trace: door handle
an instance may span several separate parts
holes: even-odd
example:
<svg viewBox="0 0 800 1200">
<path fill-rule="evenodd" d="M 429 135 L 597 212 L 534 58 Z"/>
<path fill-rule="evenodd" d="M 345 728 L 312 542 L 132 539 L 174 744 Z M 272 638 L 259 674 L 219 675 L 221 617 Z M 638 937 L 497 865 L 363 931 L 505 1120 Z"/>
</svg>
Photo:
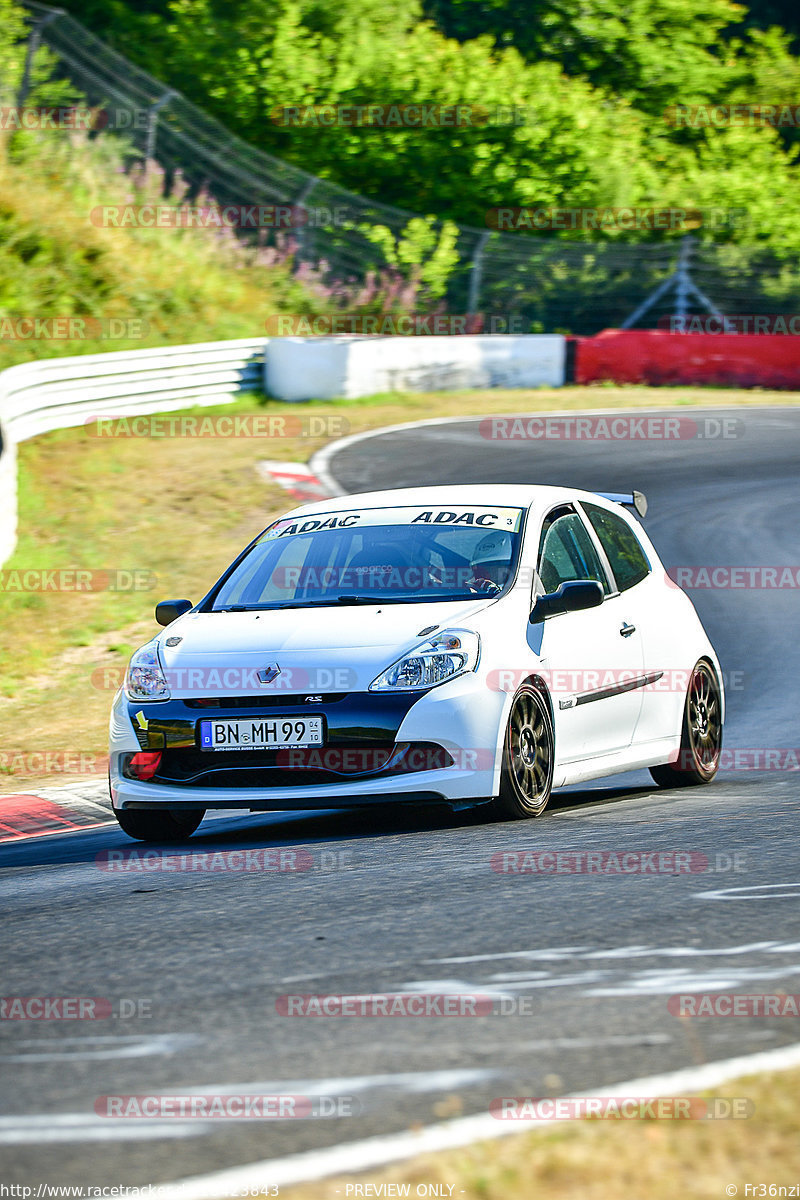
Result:
<svg viewBox="0 0 800 1200">
<path fill-rule="evenodd" d="M 621 627 L 619 631 L 621 636 L 628 637 L 636 631 L 635 625 L 624 623 Z"/>
</svg>

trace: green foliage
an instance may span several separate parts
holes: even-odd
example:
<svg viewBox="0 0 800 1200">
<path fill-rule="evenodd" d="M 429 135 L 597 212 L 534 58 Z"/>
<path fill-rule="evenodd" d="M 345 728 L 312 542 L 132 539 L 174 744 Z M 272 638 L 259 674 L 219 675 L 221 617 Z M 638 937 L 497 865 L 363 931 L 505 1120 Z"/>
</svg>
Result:
<svg viewBox="0 0 800 1200">
<path fill-rule="evenodd" d="M 380 248 L 387 263 L 420 287 L 419 299 L 424 304 L 439 300 L 445 295 L 450 274 L 460 261 L 456 246 L 458 230 L 454 223 L 446 221 L 438 231 L 435 227 L 435 218 L 412 218 L 398 239 L 386 226 L 365 226 L 363 230 L 366 239 Z"/>
<path fill-rule="evenodd" d="M 121 173 L 126 146 L 115 137 L 65 139 L 58 131 L 27 134 L 24 146 L 0 155 L 0 319 L 84 317 L 131 322 L 132 337 L 93 339 L 0 339 L 0 369 L 28 359 L 230 338 L 263 336 L 266 317 L 283 311 L 326 312 L 332 307 L 325 297 L 312 295 L 291 276 L 288 263 L 273 251 L 266 253 L 244 247 L 229 230 L 181 229 L 120 229 L 97 227 L 88 218 L 93 206 L 154 201 L 162 196 L 163 178 Z M 167 199 L 180 203 L 180 187 Z"/>
<path fill-rule="evenodd" d="M 24 10 L 10 0 L 0 0 L 0 103 L 11 106 L 18 100 L 25 67 L 28 31 Z M 67 104 L 76 100 L 75 90 L 67 83 L 53 78 L 54 56 L 42 45 L 35 54 L 31 67 L 25 103 L 32 106 Z"/>
<path fill-rule="evenodd" d="M 663 111 L 671 104 L 796 101 L 800 93 L 800 61 L 793 53 L 790 33 L 768 26 L 767 15 L 783 12 L 780 0 L 762 11 L 724 0 L 538 0 L 520 6 L 518 0 L 182 0 L 148 0 L 135 6 L 114 0 L 110 9 L 84 13 L 127 54 L 180 90 L 251 143 L 352 190 L 403 208 L 485 228 L 487 210 L 496 206 L 732 205 L 749 209 L 747 222 L 713 221 L 702 232 L 707 239 L 769 242 L 779 255 L 795 254 L 800 202 L 794 150 L 799 134 L 767 129 L 691 130 L 670 128 Z M 453 128 L 376 128 L 315 123 L 288 125 L 276 121 L 276 110 L 285 105 L 376 104 L 464 105 L 507 112 L 508 124 L 491 119 Z M 600 234 L 634 241 L 650 234 Z"/>
<path fill-rule="evenodd" d="M 443 31 L 464 41 L 489 32 L 499 45 L 514 46 L 529 63 L 544 60 L 557 62 L 568 75 L 584 77 L 594 85 L 622 96 L 643 110 L 655 113 L 684 96 L 697 99 L 715 97 L 725 85 L 725 45 L 721 34 L 740 20 L 745 8 L 725 0 L 625 0 L 539 0 L 532 7 L 509 0 L 430 0 L 432 14 Z"/>
</svg>

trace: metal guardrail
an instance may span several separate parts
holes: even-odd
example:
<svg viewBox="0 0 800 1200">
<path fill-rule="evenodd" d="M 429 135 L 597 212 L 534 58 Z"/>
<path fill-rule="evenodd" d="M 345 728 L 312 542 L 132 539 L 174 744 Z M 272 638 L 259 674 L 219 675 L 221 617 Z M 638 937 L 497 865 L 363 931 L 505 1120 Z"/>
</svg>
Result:
<svg viewBox="0 0 800 1200">
<path fill-rule="evenodd" d="M 9 558 L 16 544 L 17 508 L 16 444 L 51 430 L 79 425 L 99 417 L 137 415 L 231 402 L 243 391 L 263 391 L 264 358 L 267 341 L 264 337 L 44 360 L 17 365 L 0 373 L 0 566 Z"/>
</svg>

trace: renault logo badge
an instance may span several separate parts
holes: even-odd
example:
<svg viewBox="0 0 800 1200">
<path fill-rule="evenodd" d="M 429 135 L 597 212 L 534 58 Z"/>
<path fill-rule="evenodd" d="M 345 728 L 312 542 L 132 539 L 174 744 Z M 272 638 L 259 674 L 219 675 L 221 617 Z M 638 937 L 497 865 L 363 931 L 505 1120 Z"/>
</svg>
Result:
<svg viewBox="0 0 800 1200">
<path fill-rule="evenodd" d="M 262 670 L 257 673 L 257 677 L 260 683 L 267 684 L 273 682 L 282 671 L 278 663 L 270 663 Z"/>
</svg>

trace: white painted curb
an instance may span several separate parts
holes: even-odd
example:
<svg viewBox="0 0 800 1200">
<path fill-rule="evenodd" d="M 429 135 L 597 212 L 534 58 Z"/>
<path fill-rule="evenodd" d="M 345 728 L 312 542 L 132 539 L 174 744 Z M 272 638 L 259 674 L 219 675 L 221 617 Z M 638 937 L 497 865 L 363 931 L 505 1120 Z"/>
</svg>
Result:
<svg viewBox="0 0 800 1200">
<path fill-rule="evenodd" d="M 499 1121 L 486 1113 L 428 1126 L 417 1131 L 397 1133 L 271 1160 L 264 1160 L 236 1168 L 188 1178 L 159 1187 L 159 1200 L 222 1200 L 236 1194 L 245 1195 L 267 1185 L 281 1187 L 318 1180 L 335 1175 L 362 1172 L 423 1154 L 463 1147 L 474 1142 L 522 1134 L 532 1129 L 552 1129 L 554 1125 L 565 1123 L 548 1120 L 511 1122 Z M 732 1058 L 663 1074 L 626 1081 L 591 1091 L 592 1096 L 604 1097 L 681 1095 L 709 1089 L 739 1077 L 800 1066 L 800 1042 L 780 1049 Z"/>
</svg>

